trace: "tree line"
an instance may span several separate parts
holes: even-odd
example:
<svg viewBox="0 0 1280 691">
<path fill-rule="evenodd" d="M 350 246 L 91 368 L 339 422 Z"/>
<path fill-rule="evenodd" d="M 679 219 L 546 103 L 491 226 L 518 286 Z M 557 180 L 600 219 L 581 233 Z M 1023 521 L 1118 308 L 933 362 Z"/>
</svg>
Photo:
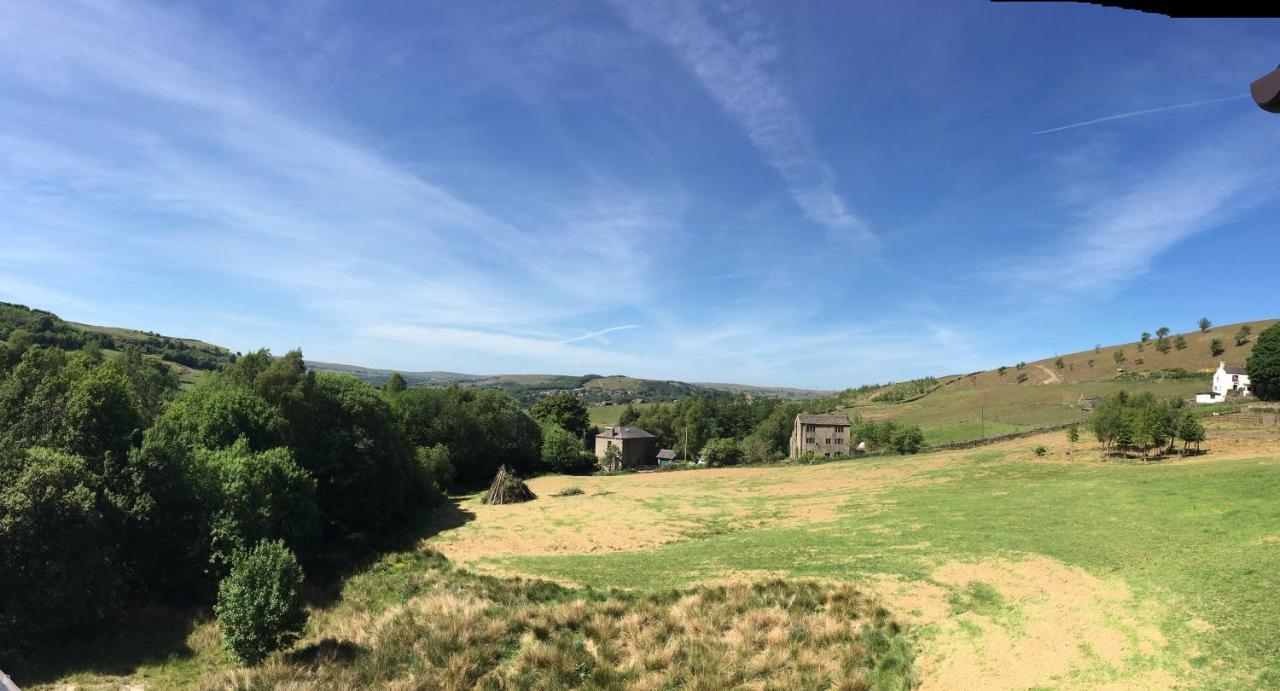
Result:
<svg viewBox="0 0 1280 691">
<path fill-rule="evenodd" d="M 148 603 L 182 606 L 213 604 L 232 652 L 248 663 L 288 640 L 288 631 L 258 631 L 262 622 L 296 622 L 297 594 L 301 572 L 319 566 L 340 571 L 344 559 L 438 502 L 451 485 L 473 486 L 491 479 L 500 463 L 526 473 L 541 468 L 542 429 L 511 397 L 498 391 L 460 388 L 381 391 L 352 377 L 306 371 L 300 350 L 275 358 L 264 350 L 244 356 L 182 393 L 168 366 L 128 345 L 120 358 L 108 358 L 93 345 L 75 353 L 31 343 L 16 361 L 0 360 L 0 563 L 5 564 L 0 592 L 0 656 L 8 660 L 109 624 L 127 607 Z"/>
<path fill-rule="evenodd" d="M 655 435 L 661 447 L 673 449 L 681 458 L 694 459 L 706 456 L 708 463 L 714 465 L 774 462 L 787 457 L 796 415 L 803 413 L 828 412 L 839 408 L 844 399 L 845 392 L 820 399 L 802 402 L 786 402 L 776 399 L 739 396 L 710 398 L 700 397 L 668 404 L 656 404 L 639 408 L 629 405 L 620 418 L 620 424 L 637 426 Z M 863 441 L 871 449 L 914 453 L 923 447 L 923 434 L 918 426 L 901 422 L 864 420 L 854 415 L 848 439 L 851 450 Z"/>
</svg>

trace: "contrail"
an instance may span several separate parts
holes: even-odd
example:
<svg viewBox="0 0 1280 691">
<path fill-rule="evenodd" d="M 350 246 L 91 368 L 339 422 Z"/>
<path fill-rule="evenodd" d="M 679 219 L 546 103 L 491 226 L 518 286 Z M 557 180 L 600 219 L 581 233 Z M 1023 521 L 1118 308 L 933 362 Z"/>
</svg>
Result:
<svg viewBox="0 0 1280 691">
<path fill-rule="evenodd" d="M 627 325 L 612 327 L 589 333 L 559 342 L 562 345 L 584 340 L 599 337 L 613 332 L 632 329 L 641 328 L 641 325 L 631 325 Z"/>
<path fill-rule="evenodd" d="M 1113 120 L 1166 111 L 1240 99 L 1247 98 L 1248 94 L 1199 101 L 1156 108 L 1142 110 L 1119 114 L 1100 118 L 1040 131 L 1032 134 L 1037 135 L 1056 132 Z"/>
</svg>

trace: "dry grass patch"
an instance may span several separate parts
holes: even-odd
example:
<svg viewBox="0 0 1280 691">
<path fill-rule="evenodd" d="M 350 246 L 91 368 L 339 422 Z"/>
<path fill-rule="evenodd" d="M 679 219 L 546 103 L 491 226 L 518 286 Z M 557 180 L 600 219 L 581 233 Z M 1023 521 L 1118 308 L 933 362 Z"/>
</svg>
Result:
<svg viewBox="0 0 1280 691">
<path fill-rule="evenodd" d="M 919 666 L 924 689 L 980 688 L 1015 689 L 1047 686 L 1086 688 L 1121 679 L 1127 688 L 1167 688 L 1175 681 L 1169 674 L 1151 669 L 1149 662 L 1132 669 L 1132 663 L 1161 655 L 1168 643 L 1150 618 L 1152 603 L 1137 603 L 1122 580 L 1101 580 L 1082 570 L 1047 558 L 1039 557 L 1016 561 L 996 558 L 978 562 L 951 562 L 935 570 L 929 583 L 890 578 L 880 579 L 877 590 L 906 619 L 929 633 L 920 642 Z"/>
<path fill-rule="evenodd" d="M 289 653 L 275 655 L 264 667 L 223 672 L 202 680 L 203 688 L 340 688 L 501 689 L 618 688 L 639 689 L 800 688 L 881 689 L 910 688 L 916 683 L 912 655 L 905 635 L 886 609 L 849 585 L 773 580 L 753 584 L 741 583 L 643 594 L 568 588 L 541 581 L 495 578 L 456 569 L 438 555 L 428 552 L 390 557 L 347 584 L 341 603 L 314 616 L 306 638 Z"/>
</svg>

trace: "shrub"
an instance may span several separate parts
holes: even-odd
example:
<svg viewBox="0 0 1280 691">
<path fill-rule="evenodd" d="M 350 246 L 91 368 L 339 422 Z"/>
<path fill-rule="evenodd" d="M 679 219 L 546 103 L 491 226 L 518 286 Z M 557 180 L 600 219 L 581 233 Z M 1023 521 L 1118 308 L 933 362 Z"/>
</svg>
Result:
<svg viewBox="0 0 1280 691">
<path fill-rule="evenodd" d="M 553 497 L 564 497 L 581 495 L 585 492 L 579 487 L 575 486 L 571 486 L 562 489 L 552 494 Z"/>
<path fill-rule="evenodd" d="M 227 649 L 241 662 L 248 665 L 256 665 L 272 652 L 287 647 L 299 638 L 307 619 L 300 591 L 303 581 L 303 573 L 295 557 L 281 541 L 259 542 L 251 551 L 240 555 L 230 573 L 219 585 L 214 612 Z"/>
<path fill-rule="evenodd" d="M 776 460 L 782 457 L 782 453 L 774 450 L 768 440 L 754 433 L 742 441 L 743 461 L 747 463 L 764 463 Z"/>
<path fill-rule="evenodd" d="M 708 465 L 714 467 L 738 465 L 743 459 L 743 452 L 741 447 L 735 440 L 728 438 L 717 438 L 709 440 L 703 447 L 702 456 Z"/>
<path fill-rule="evenodd" d="M 1234 341 L 1236 346 L 1242 346 L 1249 341 L 1250 336 L 1252 332 L 1252 327 L 1249 325 L 1242 325 L 1234 335 Z"/>
<path fill-rule="evenodd" d="M 1034 454 L 1039 457 L 1045 456 L 1047 453 L 1046 447 L 1042 445 L 1039 445 L 1034 448 Z"/>
<path fill-rule="evenodd" d="M 894 430 L 889 445 L 900 454 L 915 453 L 921 450 L 924 444 L 924 436 L 922 430 L 916 424 L 905 424 Z"/>
<path fill-rule="evenodd" d="M 1028 379 L 1028 375 L 1025 373 L 1020 373 L 1016 379 L 1018 383 L 1025 383 Z"/>
</svg>

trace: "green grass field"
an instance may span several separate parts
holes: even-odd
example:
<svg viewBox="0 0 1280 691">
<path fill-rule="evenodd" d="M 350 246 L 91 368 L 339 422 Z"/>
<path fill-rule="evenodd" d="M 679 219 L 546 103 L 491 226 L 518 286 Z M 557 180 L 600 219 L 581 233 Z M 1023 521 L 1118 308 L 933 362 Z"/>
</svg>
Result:
<svg viewBox="0 0 1280 691">
<path fill-rule="evenodd" d="M 600 427 L 608 425 L 617 425 L 622 414 L 628 406 L 628 404 L 619 404 L 617 405 L 593 405 L 588 407 L 589 418 L 591 424 Z M 645 403 L 634 405 L 638 410 L 653 404 Z"/>
<path fill-rule="evenodd" d="M 1073 422 L 1082 421 L 1087 414 L 1081 403 L 1088 396 L 1103 396 L 1123 390 L 1131 392 L 1149 391 L 1160 398 L 1187 398 L 1209 386 L 1209 377 L 1182 380 L 1133 382 L 1114 379 L 1042 385 L 1016 384 L 1009 373 L 1010 383 L 985 387 L 975 386 L 967 379 L 945 386 L 922 398 L 908 403 L 871 403 L 845 408 L 844 413 L 876 419 L 888 418 L 920 425 L 925 434 L 927 444 L 940 444 L 977 439 Z"/>
</svg>

